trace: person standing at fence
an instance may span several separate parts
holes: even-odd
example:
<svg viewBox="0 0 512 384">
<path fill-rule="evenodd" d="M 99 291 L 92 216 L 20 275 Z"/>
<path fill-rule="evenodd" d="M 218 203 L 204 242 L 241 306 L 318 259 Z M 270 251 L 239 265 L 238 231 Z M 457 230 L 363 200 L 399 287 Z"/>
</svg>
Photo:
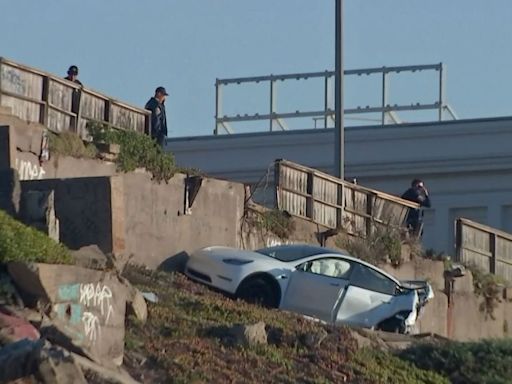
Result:
<svg viewBox="0 0 512 384">
<path fill-rule="evenodd" d="M 424 184 L 423 180 L 415 179 L 411 182 L 411 186 L 400 198 L 420 204 L 420 209 L 411 209 L 409 211 L 406 221 L 407 226 L 411 234 L 421 235 L 422 231 L 422 218 L 423 212 L 420 210 L 424 207 L 431 208 L 431 203 L 428 191 Z"/>
<path fill-rule="evenodd" d="M 78 73 L 79 75 L 78 67 L 75 65 L 71 65 L 68 70 L 67 72 L 67 76 L 65 78 L 66 80 L 71 81 L 81 86 L 82 86 L 82 84 L 78 79 Z"/>
<path fill-rule="evenodd" d="M 155 91 L 155 95 L 146 103 L 145 108 L 151 112 L 151 137 L 162 147 L 163 147 L 167 133 L 167 126 L 165 104 L 166 97 L 168 94 L 163 86 L 158 86 Z"/>
<path fill-rule="evenodd" d="M 82 83 L 78 79 L 78 73 L 79 73 L 77 65 L 72 65 L 68 68 L 66 80 L 70 81 L 82 87 Z M 81 92 L 80 89 L 74 89 L 72 95 L 72 102 L 71 111 L 78 116 L 79 110 L 81 96 Z M 77 117 L 73 117 L 74 120 Z M 73 125 L 77 124 L 75 122 Z"/>
</svg>

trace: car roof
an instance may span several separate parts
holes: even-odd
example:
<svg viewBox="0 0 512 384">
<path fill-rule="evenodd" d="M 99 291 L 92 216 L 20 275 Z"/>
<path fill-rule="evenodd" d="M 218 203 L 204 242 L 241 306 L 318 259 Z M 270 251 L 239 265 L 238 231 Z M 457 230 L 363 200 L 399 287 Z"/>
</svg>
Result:
<svg viewBox="0 0 512 384">
<path fill-rule="evenodd" d="M 318 246 L 307 244 L 284 244 L 286 245 L 281 245 L 263 248 L 256 251 L 256 252 L 265 251 L 264 253 L 275 251 L 280 252 L 283 257 L 279 260 L 286 262 L 291 262 L 303 259 L 312 256 L 324 254 L 336 254 L 345 256 L 347 254 L 335 250 Z"/>
<path fill-rule="evenodd" d="M 341 256 L 345 259 L 358 263 L 373 269 L 379 272 L 398 283 L 400 283 L 397 278 L 378 267 L 359 258 L 352 256 L 345 250 L 338 250 L 307 244 L 287 244 L 259 249 L 256 252 L 264 250 L 269 252 L 273 250 L 278 251 L 289 251 L 291 256 L 293 254 L 296 256 L 284 259 L 280 259 L 280 261 L 287 262 L 296 262 L 308 257 L 324 255 L 337 255 Z"/>
</svg>

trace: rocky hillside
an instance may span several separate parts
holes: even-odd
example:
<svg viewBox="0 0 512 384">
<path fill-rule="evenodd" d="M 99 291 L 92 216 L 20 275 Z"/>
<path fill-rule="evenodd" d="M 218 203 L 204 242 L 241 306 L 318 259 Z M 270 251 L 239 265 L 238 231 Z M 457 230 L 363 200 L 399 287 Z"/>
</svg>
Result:
<svg viewBox="0 0 512 384">
<path fill-rule="evenodd" d="M 148 271 L 143 269 L 131 268 L 126 272 L 126 277 L 142 291 L 156 293 L 159 299 L 158 303 L 149 304 L 147 324 L 141 324 L 130 317 L 126 337 L 125 364 L 134 378 L 146 383 L 166 382 L 181 383 L 397 383 L 450 383 L 447 379 L 434 372 L 420 369 L 392 353 L 390 344 L 367 331 L 357 331 L 342 327 L 330 327 L 290 313 L 266 309 L 230 299 L 192 282 L 182 275 Z M 401 346 L 410 344 L 410 340 L 401 341 Z"/>
</svg>

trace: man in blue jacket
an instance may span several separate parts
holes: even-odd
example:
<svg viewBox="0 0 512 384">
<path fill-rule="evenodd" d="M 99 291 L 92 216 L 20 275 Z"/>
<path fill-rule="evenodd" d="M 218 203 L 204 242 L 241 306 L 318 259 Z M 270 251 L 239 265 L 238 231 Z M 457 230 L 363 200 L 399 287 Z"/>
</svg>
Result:
<svg viewBox="0 0 512 384">
<path fill-rule="evenodd" d="M 403 199 L 418 203 L 420 207 L 424 207 L 431 208 L 431 203 L 428 191 L 424 185 L 423 181 L 418 179 L 414 179 L 411 184 L 411 187 L 400 197 Z M 411 233 L 417 235 L 421 235 L 422 229 L 422 212 L 418 209 L 410 209 L 407 218 L 406 222 L 409 229 Z"/>
<path fill-rule="evenodd" d="M 165 106 L 165 100 L 168 95 L 165 88 L 160 86 L 161 87 L 156 88 L 154 97 L 151 98 L 146 104 L 145 109 L 150 110 L 151 112 L 151 136 L 159 145 L 163 147 L 167 133 L 167 126 Z"/>
</svg>

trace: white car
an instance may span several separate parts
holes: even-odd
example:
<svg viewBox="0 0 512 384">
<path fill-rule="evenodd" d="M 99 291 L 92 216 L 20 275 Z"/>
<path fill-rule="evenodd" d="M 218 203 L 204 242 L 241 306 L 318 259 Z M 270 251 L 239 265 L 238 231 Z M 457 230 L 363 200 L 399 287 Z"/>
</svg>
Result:
<svg viewBox="0 0 512 384">
<path fill-rule="evenodd" d="M 413 329 L 421 309 L 427 301 L 433 297 L 432 288 L 426 281 L 410 281 L 402 282 L 380 269 L 368 263 L 340 252 L 309 245 L 284 245 L 252 251 L 248 251 L 226 247 L 209 247 L 199 250 L 189 257 L 185 270 L 186 275 L 192 279 L 248 301 L 313 317 L 329 323 L 338 324 L 342 323 L 393 332 L 410 333 Z"/>
</svg>

